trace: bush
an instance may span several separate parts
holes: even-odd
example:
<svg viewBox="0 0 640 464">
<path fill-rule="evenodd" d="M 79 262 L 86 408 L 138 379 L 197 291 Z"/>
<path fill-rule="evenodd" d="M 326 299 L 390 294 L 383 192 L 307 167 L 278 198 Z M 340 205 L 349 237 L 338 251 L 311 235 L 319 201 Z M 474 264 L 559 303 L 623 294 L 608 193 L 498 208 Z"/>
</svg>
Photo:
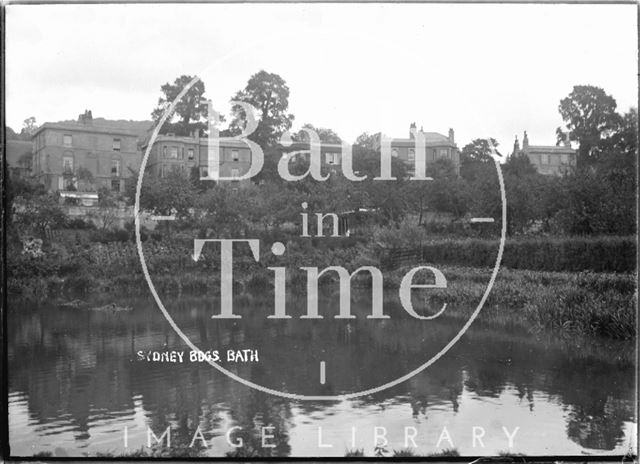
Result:
<svg viewBox="0 0 640 464">
<path fill-rule="evenodd" d="M 95 229 L 95 225 L 91 222 L 90 221 L 86 221 L 80 218 L 74 218 L 68 220 L 65 225 L 68 229 L 77 229 L 81 230 L 88 229 Z"/>
<path fill-rule="evenodd" d="M 95 242 L 105 243 L 116 242 L 125 242 L 129 241 L 130 235 L 128 231 L 123 229 L 118 229 L 116 230 L 103 230 L 95 231 L 92 235 L 91 240 Z"/>
</svg>

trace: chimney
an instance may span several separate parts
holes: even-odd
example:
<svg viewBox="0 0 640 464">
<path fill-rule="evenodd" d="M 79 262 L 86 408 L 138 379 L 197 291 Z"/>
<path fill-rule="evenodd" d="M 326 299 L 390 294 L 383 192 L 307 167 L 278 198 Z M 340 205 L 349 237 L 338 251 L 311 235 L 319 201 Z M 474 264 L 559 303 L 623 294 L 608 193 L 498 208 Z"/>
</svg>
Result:
<svg viewBox="0 0 640 464">
<path fill-rule="evenodd" d="M 529 147 L 529 143 L 528 136 L 526 131 L 524 131 L 523 144 L 523 149 L 525 149 Z"/>
<path fill-rule="evenodd" d="M 565 133 L 564 142 L 564 146 L 568 148 L 571 148 L 569 132 L 567 132 Z"/>
<path fill-rule="evenodd" d="M 519 142 L 516 134 L 515 138 L 513 151 L 513 155 L 517 155 L 519 153 L 520 149 Z"/>
<path fill-rule="evenodd" d="M 91 124 L 92 122 L 92 115 L 91 110 L 87 110 L 85 109 L 84 113 L 79 115 L 78 118 L 78 122 L 82 123 L 83 124 Z"/>
<path fill-rule="evenodd" d="M 453 143 L 455 142 L 454 135 L 454 130 L 451 128 L 449 128 L 448 135 L 449 140 L 452 144 Z"/>
<path fill-rule="evenodd" d="M 412 140 L 413 139 L 415 138 L 416 124 L 415 122 L 412 122 L 410 126 L 410 132 L 409 136 Z"/>
</svg>

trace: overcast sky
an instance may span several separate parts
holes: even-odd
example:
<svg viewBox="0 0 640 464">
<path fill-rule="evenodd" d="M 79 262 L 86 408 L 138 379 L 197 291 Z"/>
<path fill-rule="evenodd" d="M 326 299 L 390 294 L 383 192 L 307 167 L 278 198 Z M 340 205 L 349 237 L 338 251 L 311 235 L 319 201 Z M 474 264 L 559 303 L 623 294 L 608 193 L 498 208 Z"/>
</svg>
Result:
<svg viewBox="0 0 640 464">
<path fill-rule="evenodd" d="M 311 4 L 216 4 L 167 5 L 9 5 L 6 10 L 7 123 L 19 131 L 25 118 L 35 116 L 38 123 L 76 118 L 85 109 L 91 109 L 95 118 L 148 120 L 160 94 L 160 86 L 182 74 L 197 75 L 205 81 L 206 93 L 219 111 L 229 112 L 228 101 L 260 68 L 281 75 L 290 86 L 290 110 L 295 116 L 294 130 L 306 122 L 333 129 L 345 140 L 352 143 L 359 133 L 381 131 L 390 136 L 406 137 L 412 120 L 425 130 L 445 133 L 453 127 L 459 147 L 478 137 L 495 136 L 503 148 L 511 148 L 514 136 L 528 130 L 531 144 L 555 144 L 555 129 L 561 122 L 557 104 L 577 84 L 599 85 L 616 98 L 620 112 L 637 105 L 637 13 L 635 5 L 569 5 Z"/>
</svg>

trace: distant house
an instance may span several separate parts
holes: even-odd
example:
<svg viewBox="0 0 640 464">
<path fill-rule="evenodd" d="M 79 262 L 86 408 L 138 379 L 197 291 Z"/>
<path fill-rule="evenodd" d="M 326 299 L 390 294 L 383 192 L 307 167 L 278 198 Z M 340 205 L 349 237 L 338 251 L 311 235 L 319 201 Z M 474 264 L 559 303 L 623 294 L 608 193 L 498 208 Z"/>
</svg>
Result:
<svg viewBox="0 0 640 464">
<path fill-rule="evenodd" d="M 408 138 L 394 138 L 391 143 L 391 152 L 392 156 L 401 160 L 406 164 L 410 173 L 413 173 L 415 165 L 416 143 L 416 135 L 418 134 L 425 139 L 426 161 L 427 167 L 438 159 L 450 159 L 457 173 L 459 174 L 460 168 L 460 160 L 459 151 L 455 142 L 453 129 L 449 129 L 448 136 L 435 132 L 424 132 L 422 128 L 417 132 L 416 123 L 411 123 Z M 380 141 L 378 141 L 378 148 L 380 145 Z"/>
<path fill-rule="evenodd" d="M 32 142 L 21 140 L 6 140 L 6 161 L 9 174 L 16 177 L 27 177 L 31 175 L 32 151 Z"/>
<path fill-rule="evenodd" d="M 513 155 L 526 155 L 532 164 L 540 174 L 547 175 L 563 175 L 571 172 L 575 170 L 577 163 L 577 151 L 571 148 L 569 142 L 566 140 L 562 146 L 552 146 L 530 145 L 526 130 L 524 133 L 522 150 L 520 147 L 517 135 L 514 144 Z"/>
<path fill-rule="evenodd" d="M 33 144 L 32 175 L 50 191 L 96 190 L 104 186 L 115 192 L 124 192 L 125 180 L 133 175 L 132 171 L 140 170 L 141 154 L 138 148 L 139 135 L 127 129 L 101 125 L 94 122 L 90 111 L 85 111 L 76 122 L 45 123 L 37 129 L 32 138 Z"/>
</svg>

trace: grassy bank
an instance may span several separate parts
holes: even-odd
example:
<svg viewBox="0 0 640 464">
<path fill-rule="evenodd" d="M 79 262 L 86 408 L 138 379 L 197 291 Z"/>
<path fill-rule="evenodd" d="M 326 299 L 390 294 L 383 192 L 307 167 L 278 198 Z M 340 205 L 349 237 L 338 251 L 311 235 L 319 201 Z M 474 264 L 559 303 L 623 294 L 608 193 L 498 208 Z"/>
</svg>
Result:
<svg viewBox="0 0 640 464">
<path fill-rule="evenodd" d="M 636 276 L 631 274 L 597 273 L 586 272 L 576 273 L 542 272 L 501 269 L 482 311 L 483 320 L 499 319 L 515 321 L 533 331 L 553 329 L 568 333 L 594 335 L 620 339 L 634 339 L 636 331 Z M 450 316 L 468 317 L 470 304 L 475 308 L 487 288 L 491 269 L 460 267 L 438 267 L 448 279 L 448 288 L 444 290 L 429 290 L 428 301 L 434 305 L 446 303 L 451 307 L 446 312 Z M 408 266 L 391 272 L 384 285 L 398 286 L 403 276 L 412 266 Z"/>
<path fill-rule="evenodd" d="M 569 334 L 595 335 L 619 339 L 631 339 L 635 336 L 636 312 L 636 282 L 634 274 L 596 273 L 589 272 L 575 273 L 543 272 L 501 269 L 482 312 L 482 320 L 521 325 L 534 332 L 544 329 L 553 329 Z M 44 299 L 53 295 L 65 295 L 69 298 L 84 293 L 140 294 L 147 291 L 147 284 L 141 272 L 121 272 L 114 276 L 71 273 L 67 275 L 42 275 L 19 281 L 9 277 L 9 291 L 24 298 Z M 432 307 L 448 304 L 447 317 L 467 318 L 471 308 L 475 308 L 487 288 L 491 269 L 453 266 L 436 266 L 447 277 L 448 289 L 429 289 L 425 297 Z M 183 272 L 167 272 L 160 270 L 152 273 L 154 286 L 161 295 L 200 294 L 216 294 L 219 289 L 219 271 L 194 269 Z M 273 291 L 271 271 L 253 269 L 249 272 L 236 271 L 235 292 L 239 300 L 245 297 L 271 295 Z M 396 296 L 402 278 L 412 266 L 405 266 L 384 274 L 385 295 Z M 291 270 L 288 274 L 290 290 L 304 293 L 306 280 L 304 271 Z M 365 272 L 355 277 L 353 285 L 362 289 L 370 288 L 370 280 Z M 321 282 L 328 290 L 337 291 L 334 272 Z"/>
<path fill-rule="evenodd" d="M 483 310 L 483 318 L 508 318 L 534 330 L 549 329 L 628 340 L 635 336 L 636 312 L 636 278 L 634 273 L 584 271 L 602 260 L 602 268 L 629 269 L 632 261 L 635 272 L 635 239 L 628 237 L 601 238 L 523 239 L 509 242 L 505 250 L 504 263 Z M 41 257 L 31 257 L 14 248 L 8 254 L 8 290 L 12 297 L 41 300 L 58 295 L 70 297 L 85 293 L 139 294 L 148 291 L 135 244 L 128 241 L 108 243 L 51 244 Z M 447 290 L 430 290 L 426 297 L 435 304 L 448 303 L 447 316 L 468 317 L 468 308 L 478 304 L 486 288 L 497 248 L 493 241 L 470 239 L 460 242 L 442 240 L 424 245 L 421 258 L 384 273 L 384 282 L 389 294 L 395 293 L 405 273 L 419 262 L 427 262 L 441 270 L 449 282 Z M 263 243 L 259 264 L 240 247 L 234 253 L 234 283 L 237 295 L 262 295 L 273 291 L 273 273 L 265 268 L 269 266 L 286 266 L 289 291 L 305 292 L 307 274 L 297 268 L 304 266 L 326 267 L 339 264 L 351 270 L 364 265 L 381 266 L 378 249 L 361 244 L 315 247 L 307 242 L 289 242 L 283 258 L 275 258 Z M 191 239 L 180 242 L 150 241 L 144 244 L 145 258 L 155 286 L 161 295 L 217 293 L 219 286 L 218 251 L 212 246 L 205 249 L 199 261 L 193 261 L 190 256 Z M 354 278 L 354 286 L 369 288 L 370 280 L 365 273 Z M 330 285 L 335 272 L 321 282 Z"/>
<path fill-rule="evenodd" d="M 636 268 L 636 238 L 631 236 L 619 237 L 529 237 L 506 240 L 502 262 L 502 266 L 508 268 L 541 271 L 574 272 L 586 271 L 601 272 L 634 272 Z M 418 247 L 390 248 L 383 258 L 383 264 L 394 267 L 406 260 L 422 259 L 435 264 L 460 265 L 475 267 L 494 266 L 500 241 L 484 239 L 442 239 L 434 240 L 428 239 Z"/>
</svg>

